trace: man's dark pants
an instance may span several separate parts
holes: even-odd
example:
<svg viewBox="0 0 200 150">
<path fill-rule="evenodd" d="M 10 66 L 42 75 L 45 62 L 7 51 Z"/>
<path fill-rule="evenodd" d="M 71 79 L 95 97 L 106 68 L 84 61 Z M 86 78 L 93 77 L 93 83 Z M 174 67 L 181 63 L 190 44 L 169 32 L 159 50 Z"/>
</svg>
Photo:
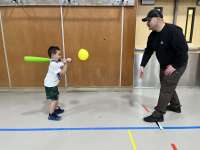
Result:
<svg viewBox="0 0 200 150">
<path fill-rule="evenodd" d="M 178 96 L 175 90 L 179 81 L 179 80 L 183 74 L 186 68 L 187 64 L 181 67 L 176 69 L 172 74 L 173 75 L 168 76 L 164 75 L 164 70 L 166 69 L 160 69 L 160 85 L 161 83 L 160 93 L 157 105 L 155 108 L 155 112 L 154 113 L 155 115 L 164 114 L 166 112 L 166 108 L 168 105 L 169 104 L 175 107 L 179 107 L 181 106 L 180 103 Z"/>
</svg>

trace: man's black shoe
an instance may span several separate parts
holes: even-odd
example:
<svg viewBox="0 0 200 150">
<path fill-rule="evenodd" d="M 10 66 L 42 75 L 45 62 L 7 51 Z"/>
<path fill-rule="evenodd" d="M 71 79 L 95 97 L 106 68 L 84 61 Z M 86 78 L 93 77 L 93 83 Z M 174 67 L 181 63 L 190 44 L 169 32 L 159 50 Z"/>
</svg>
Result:
<svg viewBox="0 0 200 150">
<path fill-rule="evenodd" d="M 168 104 L 167 109 L 168 111 L 172 111 L 177 113 L 181 113 L 181 107 L 180 106 L 176 107 L 169 105 Z"/>
<path fill-rule="evenodd" d="M 163 122 L 164 120 L 164 119 L 163 115 L 155 116 L 156 115 L 151 115 L 149 116 L 144 118 L 144 121 L 149 122 Z"/>
</svg>

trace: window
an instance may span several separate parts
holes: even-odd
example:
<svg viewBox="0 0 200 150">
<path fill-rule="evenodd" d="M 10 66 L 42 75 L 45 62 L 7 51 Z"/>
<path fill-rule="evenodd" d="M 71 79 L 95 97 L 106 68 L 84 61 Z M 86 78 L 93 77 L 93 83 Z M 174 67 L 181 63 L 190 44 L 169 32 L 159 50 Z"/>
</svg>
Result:
<svg viewBox="0 0 200 150">
<path fill-rule="evenodd" d="M 200 6 L 200 0 L 197 0 L 196 4 L 199 6 Z"/>
<path fill-rule="evenodd" d="M 192 42 L 193 30 L 194 25 L 195 13 L 195 8 L 193 7 L 189 7 L 187 10 L 186 27 L 185 25 L 185 37 L 187 42 L 190 43 Z"/>
<path fill-rule="evenodd" d="M 155 4 L 155 0 L 141 0 L 141 4 L 144 5 L 151 5 Z"/>
</svg>

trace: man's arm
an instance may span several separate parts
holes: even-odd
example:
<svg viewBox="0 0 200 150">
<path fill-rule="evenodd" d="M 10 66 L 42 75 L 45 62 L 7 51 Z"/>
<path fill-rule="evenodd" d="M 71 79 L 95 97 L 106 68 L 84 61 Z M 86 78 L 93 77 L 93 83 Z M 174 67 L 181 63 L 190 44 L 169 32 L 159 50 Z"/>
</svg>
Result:
<svg viewBox="0 0 200 150">
<path fill-rule="evenodd" d="M 152 33 L 151 33 L 148 38 L 147 45 L 144 51 L 143 57 L 141 62 L 141 66 L 145 67 L 152 55 L 154 51 L 152 47 Z"/>
<path fill-rule="evenodd" d="M 141 63 L 139 71 L 139 74 L 140 78 L 143 78 L 144 74 L 144 68 L 148 62 L 154 51 L 152 47 L 152 40 L 151 33 L 149 37 L 148 36 L 147 46 L 144 51 L 143 57 Z"/>
<path fill-rule="evenodd" d="M 183 66 L 185 64 L 186 64 L 188 57 L 188 46 L 184 36 L 181 28 L 177 28 L 177 31 L 175 32 L 173 32 L 172 41 L 172 48 L 174 49 L 175 55 L 175 59 L 172 65 L 175 69 L 176 68 Z"/>
</svg>

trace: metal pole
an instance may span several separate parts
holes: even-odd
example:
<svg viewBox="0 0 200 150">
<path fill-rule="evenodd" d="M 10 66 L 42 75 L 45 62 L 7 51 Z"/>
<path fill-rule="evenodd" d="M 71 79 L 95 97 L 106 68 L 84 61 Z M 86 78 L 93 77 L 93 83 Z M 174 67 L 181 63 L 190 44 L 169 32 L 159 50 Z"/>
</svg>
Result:
<svg viewBox="0 0 200 150">
<path fill-rule="evenodd" d="M 2 20 L 2 14 L 0 10 L 0 21 L 1 29 L 2 37 L 3 47 L 5 60 L 7 71 L 8 78 L 9 84 L 10 89 L 12 87 L 10 74 L 8 62 L 7 51 L 5 43 L 4 32 Z"/>
<path fill-rule="evenodd" d="M 124 32 L 124 7 L 122 3 L 121 19 L 121 41 L 120 46 L 121 44 L 120 55 L 120 71 L 119 82 L 119 86 L 123 85 L 122 84 L 122 71 L 123 57 L 123 49 L 124 35 L 123 36 Z"/>
<path fill-rule="evenodd" d="M 63 6 L 60 6 L 60 10 L 61 20 L 61 27 L 62 41 L 62 45 L 63 57 L 64 59 L 66 55 L 65 48 L 65 42 L 64 29 L 64 25 L 63 12 Z M 65 73 L 65 84 L 64 82 L 65 86 L 66 88 L 67 86 L 67 77 Z"/>
<path fill-rule="evenodd" d="M 173 17 L 173 24 L 176 24 L 177 18 L 177 10 L 178 0 L 174 0 L 174 4 Z"/>
</svg>

